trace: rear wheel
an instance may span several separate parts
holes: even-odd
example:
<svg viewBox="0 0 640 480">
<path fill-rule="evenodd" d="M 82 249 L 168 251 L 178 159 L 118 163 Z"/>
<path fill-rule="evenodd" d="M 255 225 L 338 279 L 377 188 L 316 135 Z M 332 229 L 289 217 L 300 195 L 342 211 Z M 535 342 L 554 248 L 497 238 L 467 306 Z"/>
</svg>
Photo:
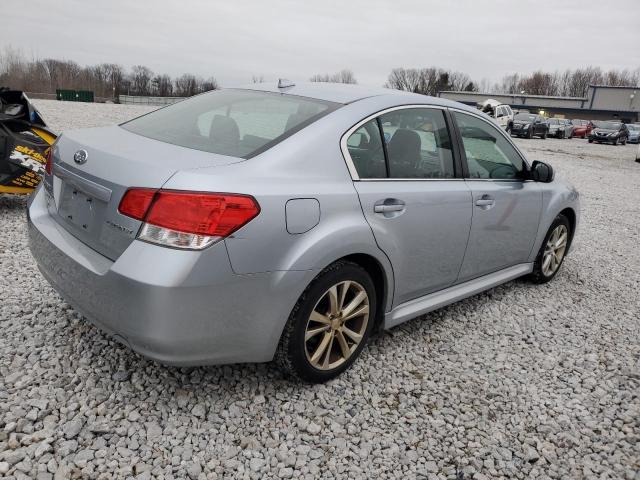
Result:
<svg viewBox="0 0 640 480">
<path fill-rule="evenodd" d="M 547 137 L 547 131 L 546 131 L 541 135 L 541 139 L 546 139 Z"/>
<path fill-rule="evenodd" d="M 528 277 L 535 283 L 545 283 L 551 280 L 557 273 L 563 261 L 569 244 L 570 234 L 570 225 L 566 216 L 560 214 L 556 218 L 549 229 L 536 258 L 533 271 Z"/>
<path fill-rule="evenodd" d="M 285 373 L 305 381 L 316 383 L 324 382 L 334 378 L 351 366 L 359 355 L 369 336 L 374 323 L 376 311 L 376 298 L 374 285 L 366 271 L 356 264 L 345 261 L 339 261 L 324 269 L 305 290 L 294 307 L 283 332 L 276 354 L 276 362 Z"/>
</svg>

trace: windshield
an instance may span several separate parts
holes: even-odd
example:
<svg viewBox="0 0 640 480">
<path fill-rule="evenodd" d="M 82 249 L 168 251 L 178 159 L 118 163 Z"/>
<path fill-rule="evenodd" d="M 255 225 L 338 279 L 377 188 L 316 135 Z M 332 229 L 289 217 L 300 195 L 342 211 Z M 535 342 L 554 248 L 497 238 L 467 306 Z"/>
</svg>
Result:
<svg viewBox="0 0 640 480">
<path fill-rule="evenodd" d="M 575 119 L 570 122 L 574 125 L 584 126 L 587 125 L 587 121 L 585 120 Z"/>
<path fill-rule="evenodd" d="M 266 92 L 230 89 L 217 91 L 193 97 L 122 124 L 122 128 L 137 134 L 168 143 L 213 153 L 244 158 L 249 158 L 270 148 L 288 136 L 318 119 L 338 107 L 339 104 L 309 98 Z"/>
<path fill-rule="evenodd" d="M 518 114 L 514 116 L 514 120 L 518 120 L 532 122 L 536 119 L 536 115 L 532 114 L 524 113 L 518 113 Z"/>
<path fill-rule="evenodd" d="M 551 125 L 560 125 L 562 122 L 560 120 L 556 119 L 549 119 L 548 122 Z"/>
<path fill-rule="evenodd" d="M 636 124 L 629 124 L 627 126 L 629 130 L 640 131 L 640 125 Z"/>
<path fill-rule="evenodd" d="M 593 121 L 594 125 L 598 128 L 605 129 L 617 130 L 621 128 L 621 123 L 617 122 L 599 121 Z"/>
</svg>

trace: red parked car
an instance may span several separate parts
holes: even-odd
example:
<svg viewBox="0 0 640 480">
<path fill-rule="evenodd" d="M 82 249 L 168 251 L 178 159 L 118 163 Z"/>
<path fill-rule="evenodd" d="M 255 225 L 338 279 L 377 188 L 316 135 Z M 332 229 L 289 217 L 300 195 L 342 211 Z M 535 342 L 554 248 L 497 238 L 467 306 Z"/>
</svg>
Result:
<svg viewBox="0 0 640 480">
<path fill-rule="evenodd" d="M 593 122 L 586 120 L 574 119 L 570 122 L 574 125 L 573 133 L 573 137 L 578 137 L 583 139 L 586 138 L 593 128 Z"/>
</svg>

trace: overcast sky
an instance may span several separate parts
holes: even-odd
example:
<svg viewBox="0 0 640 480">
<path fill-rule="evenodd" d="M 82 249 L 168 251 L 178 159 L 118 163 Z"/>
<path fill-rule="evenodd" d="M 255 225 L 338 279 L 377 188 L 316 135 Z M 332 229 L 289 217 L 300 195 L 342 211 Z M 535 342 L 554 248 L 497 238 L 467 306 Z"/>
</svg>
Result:
<svg viewBox="0 0 640 480">
<path fill-rule="evenodd" d="M 283 77 L 295 80 L 305 80 L 315 73 L 332 73 L 344 68 L 352 69 L 360 84 L 381 86 L 393 67 L 437 66 L 466 72 L 476 81 L 486 78 L 493 81 L 510 72 L 528 73 L 537 69 L 553 71 L 593 64 L 605 68 L 640 68 L 640 0 L 457 0 L 453 1 L 409 0 L 319 0 L 313 1 L 273 0 L 253 1 L 231 0 L 1 0 L 0 48 L 9 45 L 37 58 L 53 57 L 73 60 L 83 65 L 105 62 L 119 63 L 128 68 L 136 64 L 145 64 L 155 72 L 176 75 L 189 72 L 206 77 L 214 76 L 225 86 L 250 82 L 253 75 L 263 75 L 266 81 Z"/>
</svg>

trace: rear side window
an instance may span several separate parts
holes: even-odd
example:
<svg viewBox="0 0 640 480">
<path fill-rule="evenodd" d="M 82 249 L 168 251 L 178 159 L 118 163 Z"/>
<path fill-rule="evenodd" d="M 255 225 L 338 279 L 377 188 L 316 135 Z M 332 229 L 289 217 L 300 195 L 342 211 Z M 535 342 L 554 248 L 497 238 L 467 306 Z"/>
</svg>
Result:
<svg viewBox="0 0 640 480">
<path fill-rule="evenodd" d="M 439 109 L 419 108 L 408 108 L 389 112 L 365 123 L 347 138 L 347 148 L 360 178 L 418 179 L 451 178 L 455 176 L 453 157 L 450 138 L 443 112 Z M 382 138 L 379 132 L 382 128 Z"/>
<path fill-rule="evenodd" d="M 386 178 L 386 170 L 384 149 L 377 120 L 373 119 L 358 128 L 355 132 L 351 134 L 347 140 L 347 148 L 360 178 Z"/>
<path fill-rule="evenodd" d="M 249 158 L 270 148 L 291 134 L 306 126 L 339 107 L 339 104 L 308 98 L 276 93 L 229 89 L 212 92 L 194 97 L 156 111 L 123 124 L 122 127 L 131 132 L 168 143 L 213 153 L 244 158 Z"/>
</svg>

